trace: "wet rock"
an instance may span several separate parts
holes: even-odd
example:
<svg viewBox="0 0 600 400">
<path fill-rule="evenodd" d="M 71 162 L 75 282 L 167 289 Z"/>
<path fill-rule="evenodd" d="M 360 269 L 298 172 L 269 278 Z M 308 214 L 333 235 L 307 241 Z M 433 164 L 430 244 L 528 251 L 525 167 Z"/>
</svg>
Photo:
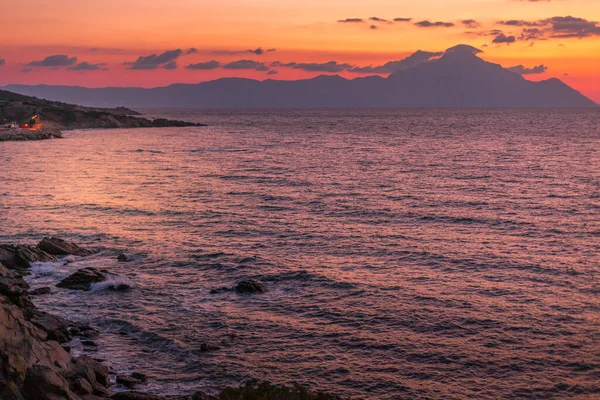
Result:
<svg viewBox="0 0 600 400">
<path fill-rule="evenodd" d="M 23 394 L 25 398 L 30 399 L 48 400 L 63 399 L 75 400 L 76 396 L 70 391 L 68 382 L 53 369 L 45 366 L 33 366 L 28 370 L 24 384 Z"/>
<path fill-rule="evenodd" d="M 110 398 L 113 400 L 166 400 L 166 398 L 162 396 L 147 394 L 139 392 L 132 391 L 130 392 L 121 392 L 113 394 Z"/>
<path fill-rule="evenodd" d="M 72 383 L 76 382 L 78 378 L 82 378 L 89 382 L 93 389 L 93 394 L 104 395 L 110 392 L 106 389 L 110 384 L 109 373 L 109 369 L 96 360 L 86 356 L 82 356 L 73 359 L 71 364 L 67 373 L 67 379 Z"/>
<path fill-rule="evenodd" d="M 54 256 L 34 246 L 20 245 L 14 245 L 4 244 L 0 246 L 0 263 L 11 269 L 25 269 L 30 268 L 32 262 L 48 262 L 58 260 Z"/>
<path fill-rule="evenodd" d="M 147 381 L 147 377 L 145 374 L 137 372 L 133 372 L 131 375 L 131 377 L 135 378 L 137 381 L 142 382 L 142 383 Z"/>
<path fill-rule="evenodd" d="M 71 289 L 74 290 L 78 290 L 87 291 L 91 290 L 91 284 L 103 281 L 106 279 L 106 274 L 101 271 L 91 267 L 87 267 L 77 271 L 63 280 L 57 284 L 58 287 Z"/>
<path fill-rule="evenodd" d="M 49 254 L 57 256 L 65 255 L 86 256 L 93 254 L 93 251 L 83 248 L 72 242 L 69 242 L 60 238 L 54 237 L 50 238 L 46 237 L 36 246 L 40 249 L 44 251 Z"/>
<path fill-rule="evenodd" d="M 212 345 L 204 342 L 200 344 L 200 351 L 205 352 L 220 350 L 220 347 L 218 346 Z"/>
<path fill-rule="evenodd" d="M 117 257 L 117 260 L 120 262 L 129 262 L 133 261 L 133 258 L 130 256 L 124 253 L 120 253 Z"/>
<path fill-rule="evenodd" d="M 37 310 L 35 310 L 29 321 L 46 333 L 46 339 L 56 341 L 60 343 L 65 343 L 72 339 L 71 332 L 69 328 L 72 323 L 71 322 L 60 317 L 56 316 Z"/>
<path fill-rule="evenodd" d="M 85 340 L 81 341 L 82 345 L 87 346 L 97 347 L 98 346 L 97 343 L 91 340 Z"/>
<path fill-rule="evenodd" d="M 76 377 L 72 379 L 71 386 L 70 386 L 73 392 L 80 395 L 90 395 L 94 393 L 94 389 L 89 381 L 81 377 Z"/>
<path fill-rule="evenodd" d="M 51 293 L 51 288 L 49 287 L 42 287 L 29 291 L 29 294 L 33 296 L 46 295 Z"/>
<path fill-rule="evenodd" d="M 179 397 L 177 400 L 217 400 L 217 398 L 200 391 L 198 391 L 193 394 Z"/>
<path fill-rule="evenodd" d="M 138 380 L 130 376 L 124 375 L 117 375 L 116 380 L 117 383 L 122 385 L 128 388 L 133 388 L 137 383 L 138 385 Z"/>
<path fill-rule="evenodd" d="M 34 306 L 27 291 L 29 289 L 29 285 L 24 280 L 22 276 L 14 272 L 9 270 L 0 263 L 0 295 L 4 296 L 5 300 L 11 302 L 11 303 L 20 307 L 28 314 L 34 309 Z"/>
<path fill-rule="evenodd" d="M 245 280 L 247 281 L 242 281 L 236 286 L 235 290 L 239 293 L 265 293 L 266 289 L 263 284 L 257 281 L 253 280 Z"/>
</svg>

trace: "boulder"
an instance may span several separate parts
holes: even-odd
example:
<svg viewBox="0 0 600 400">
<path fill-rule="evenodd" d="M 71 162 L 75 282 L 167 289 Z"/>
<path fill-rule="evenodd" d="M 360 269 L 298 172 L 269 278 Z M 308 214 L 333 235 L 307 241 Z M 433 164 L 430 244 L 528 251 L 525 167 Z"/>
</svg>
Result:
<svg viewBox="0 0 600 400">
<path fill-rule="evenodd" d="M 4 296 L 5 300 L 9 301 L 13 304 L 18 306 L 28 313 L 35 308 L 32 303 L 27 291 L 29 289 L 29 285 L 24 280 L 22 276 L 14 272 L 9 270 L 0 263 L 0 295 Z"/>
<path fill-rule="evenodd" d="M 142 382 L 142 383 L 147 381 L 147 377 L 145 374 L 137 372 L 133 372 L 131 375 L 131 377 L 135 378 L 138 382 Z"/>
<path fill-rule="evenodd" d="M 32 323 L 37 327 L 46 333 L 46 339 L 56 341 L 60 343 L 64 343 L 70 341 L 72 337 L 69 327 L 74 324 L 69 321 L 60 317 L 44 312 L 38 310 L 34 310 L 29 320 Z"/>
<path fill-rule="evenodd" d="M 93 254 L 93 251 L 83 248 L 72 242 L 69 242 L 60 238 L 54 237 L 46 237 L 36 246 L 40 249 L 44 251 L 49 254 L 59 256 L 64 255 L 87 256 Z"/>
<path fill-rule="evenodd" d="M 137 384 L 139 383 L 138 380 L 130 376 L 124 375 L 117 375 L 116 380 L 117 383 L 122 385 L 128 388 L 132 388 Z"/>
<path fill-rule="evenodd" d="M 70 391 L 68 382 L 53 369 L 49 367 L 36 365 L 30 368 L 27 373 L 23 388 L 23 396 L 28 399 L 45 400 L 75 400 L 78 398 Z"/>
<path fill-rule="evenodd" d="M 242 281 L 236 286 L 235 290 L 239 293 L 265 293 L 266 289 L 263 284 L 257 281 L 253 280 L 245 280 L 247 281 Z"/>
<path fill-rule="evenodd" d="M 87 268 L 80 269 L 57 284 L 58 287 L 71 289 L 74 290 L 78 290 L 87 291 L 91 290 L 91 284 L 104 281 L 106 278 L 106 273 L 103 272 L 92 267 L 85 267 Z"/>
<path fill-rule="evenodd" d="M 120 253 L 117 257 L 117 260 L 120 262 L 129 262 L 133 261 L 133 257 L 130 256 L 124 253 Z"/>
<path fill-rule="evenodd" d="M 72 360 L 67 373 L 67 378 L 71 383 L 74 389 L 78 384 L 78 379 L 81 378 L 85 379 L 89 383 L 93 390 L 93 393 L 99 395 L 106 395 L 108 392 L 106 388 L 110 385 L 109 373 L 109 369 L 99 362 L 87 356 L 81 356 Z"/>
<path fill-rule="evenodd" d="M 50 294 L 51 292 L 51 288 L 49 287 L 41 287 L 33 290 L 29 291 L 29 294 L 33 296 L 43 295 Z"/>
<path fill-rule="evenodd" d="M 7 268 L 16 269 L 25 269 L 30 268 L 32 262 L 48 262 L 58 260 L 54 256 L 36 247 L 24 245 L 16 245 L 4 244 L 0 246 L 0 263 L 4 264 Z"/>
</svg>

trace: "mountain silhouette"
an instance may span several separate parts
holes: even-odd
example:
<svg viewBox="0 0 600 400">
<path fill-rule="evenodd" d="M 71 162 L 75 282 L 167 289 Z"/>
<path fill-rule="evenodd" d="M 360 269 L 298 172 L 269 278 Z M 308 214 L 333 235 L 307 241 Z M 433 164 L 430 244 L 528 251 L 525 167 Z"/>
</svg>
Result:
<svg viewBox="0 0 600 400">
<path fill-rule="evenodd" d="M 40 85 L 35 86 L 9 85 L 4 89 L 18 93 L 47 99 L 96 107 L 187 107 L 210 108 L 277 108 L 308 107 L 566 107 L 571 108 L 594 107 L 599 105 L 556 78 L 535 82 L 527 80 L 517 73 L 479 58 L 480 50 L 468 45 L 458 45 L 430 58 L 422 57 L 423 51 L 407 58 L 411 62 L 399 65 L 400 69 L 385 78 L 378 76 L 368 76 L 349 80 L 337 75 L 324 75 L 309 79 L 292 81 L 268 80 L 263 81 L 241 78 L 225 78 L 197 84 L 178 84 L 150 89 L 109 87 L 105 88 L 93 88 Z M 424 59 L 413 63 L 414 59 Z"/>
</svg>

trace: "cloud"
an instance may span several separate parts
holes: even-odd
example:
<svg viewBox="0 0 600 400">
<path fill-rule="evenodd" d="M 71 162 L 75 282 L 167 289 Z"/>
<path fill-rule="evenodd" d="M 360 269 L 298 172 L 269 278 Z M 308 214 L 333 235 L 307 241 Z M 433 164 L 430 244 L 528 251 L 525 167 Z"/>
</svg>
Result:
<svg viewBox="0 0 600 400">
<path fill-rule="evenodd" d="M 424 21 L 417 22 L 413 25 L 424 28 L 439 27 L 451 27 L 455 26 L 455 24 L 450 22 L 441 22 L 443 21 L 432 22 L 428 20 L 422 20 Z"/>
<path fill-rule="evenodd" d="M 481 26 L 476 20 L 472 19 L 467 19 L 460 22 L 465 26 L 469 28 L 477 28 Z"/>
<path fill-rule="evenodd" d="M 375 25 L 370 25 L 370 29 L 373 30 L 375 30 L 379 28 Z"/>
<path fill-rule="evenodd" d="M 524 28 L 519 36 L 519 40 L 526 41 L 537 40 L 577 38 L 581 39 L 591 37 L 600 36 L 600 23 L 596 21 L 591 21 L 583 18 L 579 18 L 571 16 L 558 16 L 534 21 L 516 20 L 500 21 L 496 23 L 507 26 Z"/>
<path fill-rule="evenodd" d="M 237 61 L 231 62 L 227 64 L 222 65 L 222 69 L 237 70 L 250 70 L 263 71 L 267 71 L 270 69 L 263 63 L 252 60 L 239 60 Z"/>
<path fill-rule="evenodd" d="M 442 52 L 428 52 L 420 50 L 401 60 L 395 61 L 391 61 L 379 66 L 352 67 L 348 72 L 366 74 L 390 74 L 399 71 L 408 69 L 422 63 L 430 60 L 443 54 Z"/>
<path fill-rule="evenodd" d="M 219 68 L 221 65 L 218 61 L 214 60 L 210 60 L 212 61 L 190 64 L 184 68 L 194 70 L 211 70 Z"/>
<path fill-rule="evenodd" d="M 140 56 L 134 63 L 125 63 L 131 66 L 127 69 L 136 70 L 152 70 L 160 68 L 172 69 L 176 68 L 175 60 L 182 55 L 182 50 L 180 49 L 173 50 L 167 51 L 159 55 L 155 54 L 147 56 Z"/>
<path fill-rule="evenodd" d="M 21 72 L 24 73 L 29 73 L 33 71 L 33 69 L 29 68 L 25 68 L 21 69 Z"/>
<path fill-rule="evenodd" d="M 503 33 L 501 33 L 495 37 L 492 42 L 492 43 L 497 44 L 506 44 L 508 45 L 516 42 L 516 40 L 515 36 L 507 36 Z"/>
<path fill-rule="evenodd" d="M 273 48 L 272 48 L 265 50 L 263 50 L 260 46 L 259 48 L 252 50 L 247 50 L 247 52 L 252 53 L 257 55 L 261 55 L 267 52 L 273 52 L 277 50 Z"/>
<path fill-rule="evenodd" d="M 521 75 L 527 75 L 542 74 L 548 71 L 548 67 L 544 65 L 540 65 L 532 67 L 533 68 L 528 68 L 522 65 L 512 67 L 508 68 L 507 69 L 513 72 L 515 72 Z"/>
<path fill-rule="evenodd" d="M 346 18 L 348 19 L 338 20 L 339 23 L 362 23 L 365 21 L 361 18 Z"/>
<path fill-rule="evenodd" d="M 107 70 L 106 65 L 105 63 L 91 64 L 87 62 L 82 62 L 78 64 L 68 68 L 70 69 L 68 70 L 79 71 L 92 71 L 103 70 Z"/>
<path fill-rule="evenodd" d="M 386 19 L 385 19 L 377 17 L 370 17 L 369 20 L 371 21 L 385 23 L 389 23 L 391 22 Z"/>
<path fill-rule="evenodd" d="M 47 57 L 40 61 L 33 61 L 27 64 L 28 66 L 47 67 L 58 67 L 71 66 L 77 63 L 77 57 L 70 57 L 66 55 L 53 55 Z"/>
<path fill-rule="evenodd" d="M 5 59 L 0 59 L 0 66 L 4 66 L 5 64 Z"/>
<path fill-rule="evenodd" d="M 192 47 L 193 48 L 188 49 L 186 53 L 186 55 L 188 55 L 193 54 L 198 52 L 198 50 L 197 49 Z"/>
<path fill-rule="evenodd" d="M 408 18 L 398 17 L 399 18 L 394 18 L 393 22 L 408 22 L 412 21 L 412 18 Z"/>
<path fill-rule="evenodd" d="M 345 63 L 339 63 L 336 61 L 331 61 L 324 63 L 299 63 L 293 62 L 287 63 L 275 62 L 270 65 L 273 67 L 285 67 L 299 70 L 303 70 L 309 72 L 333 72 L 335 73 L 344 71 L 352 68 L 352 65 Z"/>
<path fill-rule="evenodd" d="M 269 70 L 267 73 L 267 75 L 277 75 L 279 72 L 276 70 Z"/>
</svg>

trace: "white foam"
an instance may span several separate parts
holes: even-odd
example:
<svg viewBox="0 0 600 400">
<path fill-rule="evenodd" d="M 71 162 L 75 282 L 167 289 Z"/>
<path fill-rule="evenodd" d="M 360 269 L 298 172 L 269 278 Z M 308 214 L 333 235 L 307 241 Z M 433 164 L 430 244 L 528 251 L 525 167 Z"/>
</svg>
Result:
<svg viewBox="0 0 600 400">
<path fill-rule="evenodd" d="M 128 288 L 132 288 L 134 283 L 126 277 L 119 275 L 111 275 L 113 274 L 107 276 L 107 279 L 101 282 L 93 283 L 91 287 L 91 291 L 95 292 L 110 289 L 115 289 L 126 286 Z"/>
</svg>

